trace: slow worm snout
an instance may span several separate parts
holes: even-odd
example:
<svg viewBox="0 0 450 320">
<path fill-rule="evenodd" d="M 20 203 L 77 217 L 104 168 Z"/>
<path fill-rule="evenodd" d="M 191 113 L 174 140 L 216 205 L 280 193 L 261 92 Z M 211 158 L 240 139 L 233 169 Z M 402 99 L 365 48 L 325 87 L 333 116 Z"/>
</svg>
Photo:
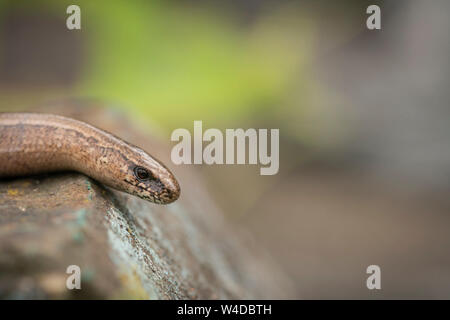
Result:
<svg viewBox="0 0 450 320">
<path fill-rule="evenodd" d="M 163 164 L 141 149 L 109 133 L 83 122 L 68 118 L 49 114 L 25 113 L 0 113 L 0 177 L 10 177 L 49 172 L 71 170 L 78 171 L 108 186 L 137 196 L 155 203 L 168 204 L 178 199 L 180 192 L 179 184 L 173 175 Z"/>
</svg>

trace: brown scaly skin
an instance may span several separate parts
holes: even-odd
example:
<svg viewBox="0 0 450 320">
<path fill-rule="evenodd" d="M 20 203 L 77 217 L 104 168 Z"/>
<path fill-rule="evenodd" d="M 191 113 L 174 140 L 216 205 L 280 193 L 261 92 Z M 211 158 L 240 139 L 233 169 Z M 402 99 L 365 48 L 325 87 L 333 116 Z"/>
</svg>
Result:
<svg viewBox="0 0 450 320">
<path fill-rule="evenodd" d="M 126 142 L 111 134 L 83 122 L 60 116 L 48 114 L 26 113 L 0 113 L 0 177 L 11 177 L 50 172 L 70 170 L 78 171 L 108 186 L 137 196 L 155 203 L 168 204 L 178 199 L 180 192 L 179 184 L 171 172 L 160 162 L 138 147 Z"/>
</svg>

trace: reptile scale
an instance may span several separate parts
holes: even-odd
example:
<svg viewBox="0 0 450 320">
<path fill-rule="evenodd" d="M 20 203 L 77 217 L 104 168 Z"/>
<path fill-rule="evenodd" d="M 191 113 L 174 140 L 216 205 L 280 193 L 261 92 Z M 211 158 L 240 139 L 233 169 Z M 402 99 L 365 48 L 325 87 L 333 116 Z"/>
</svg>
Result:
<svg viewBox="0 0 450 320">
<path fill-rule="evenodd" d="M 26 113 L 0 113 L 0 177 L 9 177 L 22 176 L 50 172 L 71 170 L 80 172 L 95 179 L 105 185 L 113 188 L 159 204 L 168 204 L 178 199 L 180 192 L 179 184 L 173 175 L 163 164 L 141 149 L 107 132 L 83 122 L 69 118 L 50 114 Z"/>
</svg>

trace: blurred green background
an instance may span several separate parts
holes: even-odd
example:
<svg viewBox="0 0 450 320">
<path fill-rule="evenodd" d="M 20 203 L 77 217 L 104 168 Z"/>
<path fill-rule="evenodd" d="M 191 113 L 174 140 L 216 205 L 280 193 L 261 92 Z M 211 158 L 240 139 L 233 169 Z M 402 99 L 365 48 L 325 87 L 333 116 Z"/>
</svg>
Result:
<svg viewBox="0 0 450 320">
<path fill-rule="evenodd" d="M 249 26 L 245 26 L 245 19 L 234 14 L 240 9 L 218 2 L 211 4 L 206 1 L 198 3 L 187 1 L 176 2 L 170 1 L 80 1 L 76 3 L 82 8 L 82 31 L 54 30 L 54 34 L 63 33 L 65 38 L 49 49 L 38 48 L 36 39 L 33 51 L 45 60 L 52 60 L 54 68 L 65 68 L 71 76 L 70 93 L 114 101 L 124 104 L 131 113 L 154 119 L 167 130 L 186 125 L 191 126 L 191 119 L 203 119 L 214 125 L 256 116 L 263 118 L 283 113 L 287 91 L 292 88 L 291 82 L 295 81 L 307 101 L 309 92 L 315 84 L 301 75 L 311 57 L 311 27 L 306 19 L 299 19 L 300 10 L 291 11 L 285 8 L 261 16 Z M 3 18 L 11 22 L 16 14 L 23 19 L 31 18 L 28 24 L 29 32 L 38 32 L 39 26 L 33 25 L 44 14 L 57 27 L 65 25 L 65 10 L 69 2 L 60 1 L 12 2 L 3 2 Z M 26 78 L 33 86 L 60 85 L 59 79 L 50 77 L 56 72 L 37 66 L 32 70 L 21 67 L 23 74 L 19 82 Z"/>
<path fill-rule="evenodd" d="M 67 1 L 0 1 L 0 111 L 28 110 L 51 101 L 76 97 L 95 99 L 120 110 L 148 128 L 170 147 L 170 132 L 180 127 L 192 130 L 194 120 L 203 120 L 203 128 L 280 128 L 280 173 L 275 176 L 260 176 L 257 166 L 199 166 L 212 195 L 231 222 L 242 226 L 271 253 L 295 283 L 300 298 L 450 298 L 450 260 L 446 251 L 450 241 L 447 230 L 450 208 L 448 196 L 450 168 L 449 52 L 449 3 L 445 1 L 338 1 L 205 1 L 75 1 L 81 7 L 82 31 L 68 31 L 65 26 Z M 365 268 L 371 264 L 380 264 L 383 275 L 383 291 L 367 291 Z M 368 4 L 379 4 L 382 9 L 382 31 L 368 31 L 365 26 Z"/>
</svg>

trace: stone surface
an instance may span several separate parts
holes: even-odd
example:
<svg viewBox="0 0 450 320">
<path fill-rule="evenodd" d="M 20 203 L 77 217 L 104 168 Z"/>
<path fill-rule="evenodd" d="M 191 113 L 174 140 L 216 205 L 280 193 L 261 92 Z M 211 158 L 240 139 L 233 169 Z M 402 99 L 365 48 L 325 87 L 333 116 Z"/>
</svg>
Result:
<svg viewBox="0 0 450 320">
<path fill-rule="evenodd" d="M 165 206 L 155 205 L 139 198 L 107 188 L 86 176 L 76 173 L 59 173 L 0 181 L 0 297 L 16 299 L 43 298 L 72 299 L 76 298 L 127 299 L 202 299 L 281 298 L 290 296 L 292 292 L 289 282 L 271 259 L 236 226 L 230 226 L 211 200 L 198 175 L 189 169 L 174 168 L 174 172 L 181 184 L 182 194 L 178 202 Z M 156 142 L 149 143 L 148 137 L 129 130 L 131 126 L 119 116 L 94 108 L 85 109 L 80 113 L 79 109 L 71 107 L 64 112 L 53 112 L 75 117 L 97 125 L 143 147 L 165 162 L 169 151 Z M 68 265 L 78 265 L 81 269 L 81 290 L 67 290 L 66 285 Z"/>
</svg>

